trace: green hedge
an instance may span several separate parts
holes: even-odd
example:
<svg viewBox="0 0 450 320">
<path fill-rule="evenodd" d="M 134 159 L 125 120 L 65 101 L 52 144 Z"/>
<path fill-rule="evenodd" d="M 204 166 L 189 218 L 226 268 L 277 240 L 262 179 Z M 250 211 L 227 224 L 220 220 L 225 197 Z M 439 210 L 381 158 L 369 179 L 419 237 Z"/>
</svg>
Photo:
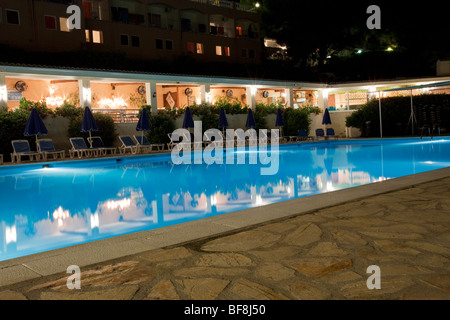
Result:
<svg viewBox="0 0 450 320">
<path fill-rule="evenodd" d="M 450 95 L 444 94 L 426 94 L 413 97 L 413 108 L 417 123 L 415 123 L 415 135 L 420 135 L 419 127 L 432 124 L 433 112 L 436 117 L 437 124 L 441 127 L 442 132 L 449 131 L 450 127 Z M 404 97 L 396 97 L 382 98 L 381 103 L 381 107 L 383 131 L 383 136 L 408 136 L 412 135 L 412 129 L 410 121 L 411 111 L 411 97 L 406 96 Z M 360 129 L 363 137 L 380 137 L 379 116 L 379 100 L 373 99 L 346 118 L 346 126 Z"/>
<path fill-rule="evenodd" d="M 98 126 L 99 130 L 91 133 L 92 136 L 100 136 L 106 146 L 112 146 L 117 138 L 118 138 L 118 134 L 115 130 L 115 125 L 113 119 L 110 115 L 106 114 L 98 113 L 93 113 L 93 116 Z M 89 132 L 81 132 L 82 117 L 82 116 L 71 117 L 68 129 L 68 137 L 80 137 L 89 138 Z"/>
</svg>

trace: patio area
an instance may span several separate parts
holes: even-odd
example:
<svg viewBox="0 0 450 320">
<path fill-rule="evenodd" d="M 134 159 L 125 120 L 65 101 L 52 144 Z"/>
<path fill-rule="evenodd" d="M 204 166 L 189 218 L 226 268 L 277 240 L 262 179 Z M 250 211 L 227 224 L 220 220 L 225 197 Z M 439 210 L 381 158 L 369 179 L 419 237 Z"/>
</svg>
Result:
<svg viewBox="0 0 450 320">
<path fill-rule="evenodd" d="M 0 299 L 58 300 L 62 299 L 167 300 L 189 299 L 202 300 L 242 300 L 247 299 L 270 300 L 295 300 L 299 299 L 322 300 L 379 300 L 450 299 L 450 202 L 448 195 L 450 188 L 450 169 L 446 168 L 372 184 L 284 202 L 173 226 L 158 230 L 137 233 L 0 263 Z M 75 263 L 81 267 L 81 290 L 67 290 L 65 267 Z M 377 264 L 381 271 L 381 289 L 369 290 L 367 286 L 367 267 Z"/>
</svg>

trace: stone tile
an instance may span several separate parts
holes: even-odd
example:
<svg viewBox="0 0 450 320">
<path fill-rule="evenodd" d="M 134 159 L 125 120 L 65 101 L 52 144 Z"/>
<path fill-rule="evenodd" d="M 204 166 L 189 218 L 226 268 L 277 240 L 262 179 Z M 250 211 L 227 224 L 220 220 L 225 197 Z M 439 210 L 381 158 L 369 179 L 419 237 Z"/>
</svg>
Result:
<svg viewBox="0 0 450 320">
<path fill-rule="evenodd" d="M 159 249 L 150 251 L 139 255 L 139 258 L 143 259 L 149 262 L 160 262 L 169 260 L 173 260 L 184 259 L 189 257 L 192 255 L 189 251 L 189 250 L 184 247 L 175 247 L 177 248 L 169 249 Z"/>
<path fill-rule="evenodd" d="M 298 247 L 290 246 L 282 246 L 280 247 L 268 250 L 258 250 L 250 251 L 249 253 L 265 261 L 279 261 L 282 259 L 294 256 L 304 254 L 305 250 Z"/>
<path fill-rule="evenodd" d="M 207 276 L 221 276 L 225 277 L 230 276 L 240 276 L 249 273 L 250 271 L 249 269 L 241 268 L 233 267 L 235 268 L 229 268 L 207 267 L 189 267 L 185 268 L 182 268 L 174 270 L 173 275 L 177 277 L 181 277 L 196 278 Z"/>
<path fill-rule="evenodd" d="M 278 292 L 277 292 L 272 289 L 255 282 L 245 279 L 238 279 L 231 287 L 230 291 L 233 295 L 234 299 L 238 298 L 245 300 L 287 300 L 290 299 L 283 294 Z"/>
<path fill-rule="evenodd" d="M 421 280 L 427 284 L 445 291 L 450 292 L 450 274 L 441 274 L 443 275 L 429 276 L 431 277 L 422 278 Z"/>
<path fill-rule="evenodd" d="M 195 266 L 206 267 L 246 267 L 254 265 L 252 259 L 242 254 L 236 253 L 212 253 L 210 254 L 203 254 L 199 256 L 195 262 Z"/>
<path fill-rule="evenodd" d="M 381 250 L 386 253 L 395 253 L 412 255 L 416 255 L 420 254 L 420 251 L 414 249 L 409 246 L 403 244 L 398 242 L 396 242 L 389 240 L 375 240 L 374 242 L 375 246 L 379 248 Z"/>
<path fill-rule="evenodd" d="M 132 285 L 130 286 L 118 286 L 111 288 L 85 291 L 81 290 L 73 290 L 69 292 L 61 292 L 49 291 L 41 292 L 40 297 L 41 300 L 131 300 L 139 288 L 137 285 Z"/>
<path fill-rule="evenodd" d="M 143 299 L 146 300 L 180 300 L 180 298 L 173 284 L 170 280 L 166 279 L 159 281 L 155 286 L 153 286 L 149 294 Z"/>
<path fill-rule="evenodd" d="M 343 256 L 348 255 L 348 252 L 338 247 L 335 243 L 331 242 L 320 242 L 308 251 L 307 255 L 310 256 L 325 256 L 329 257 L 338 256 Z"/>
<path fill-rule="evenodd" d="M 381 274 L 381 289 L 368 289 L 366 281 L 367 281 L 367 278 L 361 281 L 350 283 L 345 285 L 341 287 L 341 292 L 343 296 L 349 299 L 388 299 L 390 294 L 396 293 L 410 286 L 414 285 L 414 282 L 410 279 L 406 277 L 386 279 Z"/>
<path fill-rule="evenodd" d="M 352 245 L 352 246 L 356 245 L 360 246 L 361 245 L 366 245 L 367 241 L 363 239 L 360 235 L 354 232 L 348 230 L 342 229 L 334 229 L 330 232 L 333 236 L 339 243 L 347 245 Z"/>
<path fill-rule="evenodd" d="M 438 245 L 423 241 L 410 241 L 406 242 L 406 245 L 430 252 L 439 254 L 445 256 L 450 256 L 450 248 L 447 248 L 440 245 Z"/>
<path fill-rule="evenodd" d="M 351 267 L 353 262 L 349 259 L 345 258 L 323 257 L 319 258 L 303 258 L 288 260 L 285 261 L 286 264 L 298 272 L 307 276 L 314 276 L 312 277 L 321 276 L 343 270 Z"/>
<path fill-rule="evenodd" d="M 255 276 L 259 279 L 271 280 L 272 281 L 278 281 L 293 278 L 295 274 L 294 270 L 286 267 L 279 263 L 266 263 L 258 267 L 255 272 Z"/>
<path fill-rule="evenodd" d="M 217 298 L 219 294 L 223 291 L 230 281 L 229 280 L 213 278 L 201 278 L 197 279 L 189 279 L 175 280 L 181 286 L 184 293 L 186 295 L 191 299 L 198 300 L 213 300 Z"/>
<path fill-rule="evenodd" d="M 316 279 L 315 280 L 316 282 L 330 284 L 337 284 L 339 283 L 353 281 L 357 280 L 361 280 L 364 278 L 363 277 L 355 272 L 348 270 L 343 270 L 345 271 L 328 274 L 327 274 Z"/>
<path fill-rule="evenodd" d="M 308 223 L 300 226 L 295 230 L 291 232 L 284 238 L 283 242 L 289 245 L 304 246 L 320 240 L 323 233 L 321 229 L 317 225 L 312 223 Z"/>
<path fill-rule="evenodd" d="M 370 237 L 380 239 L 397 239 L 412 240 L 416 240 L 421 239 L 424 237 L 420 234 L 416 233 L 406 233 L 388 232 L 368 231 L 361 231 L 359 232 L 363 234 Z"/>
<path fill-rule="evenodd" d="M 251 250 L 256 248 L 263 247 L 273 244 L 279 239 L 280 239 L 280 235 L 277 235 L 267 232 L 253 230 L 249 231 L 241 232 L 232 235 L 219 238 L 208 242 L 204 244 L 200 249 L 204 251 L 229 252 L 238 252 Z"/>
<path fill-rule="evenodd" d="M 288 289 L 289 293 L 294 299 L 303 300 L 321 300 L 328 299 L 331 295 L 330 291 L 318 287 L 306 282 L 300 280 L 296 280 L 288 285 Z"/>
<path fill-rule="evenodd" d="M 28 300 L 27 297 L 20 292 L 15 291 L 11 290 L 7 290 L 3 291 L 0 291 L 0 300 Z"/>
</svg>

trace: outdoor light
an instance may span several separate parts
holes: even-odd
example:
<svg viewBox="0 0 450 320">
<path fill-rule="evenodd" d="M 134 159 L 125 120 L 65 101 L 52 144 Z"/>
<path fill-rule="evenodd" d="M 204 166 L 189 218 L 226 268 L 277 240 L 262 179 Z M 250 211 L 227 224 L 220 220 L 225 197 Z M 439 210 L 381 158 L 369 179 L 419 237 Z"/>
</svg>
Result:
<svg viewBox="0 0 450 320">
<path fill-rule="evenodd" d="M 363 51 L 360 49 L 356 51 L 357 54 L 361 54 Z"/>
<path fill-rule="evenodd" d="M 254 96 L 256 94 L 257 90 L 258 89 L 254 86 L 251 86 L 250 91 L 251 89 L 251 95 Z"/>
<path fill-rule="evenodd" d="M 260 3 L 258 2 L 256 2 L 255 5 L 256 8 L 259 8 L 260 7 Z"/>
<path fill-rule="evenodd" d="M 388 51 L 392 51 L 395 50 L 391 47 L 389 47 L 385 50 Z"/>
</svg>

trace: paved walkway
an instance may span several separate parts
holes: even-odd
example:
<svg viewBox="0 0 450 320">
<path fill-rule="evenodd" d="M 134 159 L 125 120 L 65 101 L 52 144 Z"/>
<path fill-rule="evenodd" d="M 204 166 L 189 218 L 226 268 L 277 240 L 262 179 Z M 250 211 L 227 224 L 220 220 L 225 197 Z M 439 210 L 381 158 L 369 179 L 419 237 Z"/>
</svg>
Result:
<svg viewBox="0 0 450 320">
<path fill-rule="evenodd" d="M 0 299 L 119 299 L 123 300 L 162 299 L 230 300 L 253 299 L 286 300 L 307 299 L 384 299 L 450 299 L 450 178 L 443 179 L 420 184 L 412 187 L 366 198 L 257 226 L 247 228 L 224 235 L 165 248 L 152 250 L 82 268 L 80 290 L 69 290 L 66 285 L 68 274 L 50 275 L 0 288 Z M 369 290 L 367 286 L 367 267 L 377 265 L 381 272 L 381 289 Z"/>
</svg>

